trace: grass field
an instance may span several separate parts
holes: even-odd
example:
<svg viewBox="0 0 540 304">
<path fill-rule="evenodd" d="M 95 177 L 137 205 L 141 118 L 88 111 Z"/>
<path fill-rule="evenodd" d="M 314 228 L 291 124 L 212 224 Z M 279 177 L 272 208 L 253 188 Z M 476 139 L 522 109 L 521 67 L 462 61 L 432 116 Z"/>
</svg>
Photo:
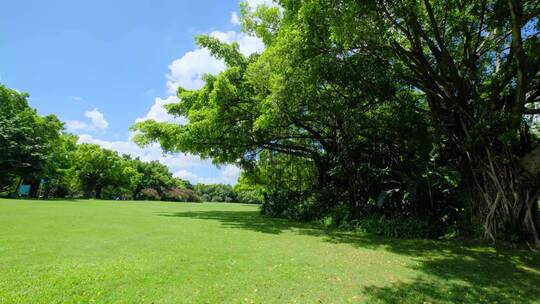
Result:
<svg viewBox="0 0 540 304">
<path fill-rule="evenodd" d="M 28 201 L 0 200 L 0 303 L 358 303 L 423 303 L 448 303 L 453 302 L 476 303 L 540 303 L 540 254 L 527 251 L 494 249 L 486 246 L 453 242 L 385 239 L 339 232 L 330 233 L 284 220 L 266 219 L 259 216 L 256 206 L 206 203 L 201 204 L 144 202 L 79 201 Z"/>
</svg>

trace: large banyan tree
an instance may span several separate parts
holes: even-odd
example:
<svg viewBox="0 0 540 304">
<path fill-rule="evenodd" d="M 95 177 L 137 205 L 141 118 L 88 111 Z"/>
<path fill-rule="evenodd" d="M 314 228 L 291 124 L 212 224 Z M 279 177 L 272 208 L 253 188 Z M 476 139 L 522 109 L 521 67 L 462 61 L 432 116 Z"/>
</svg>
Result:
<svg viewBox="0 0 540 304">
<path fill-rule="evenodd" d="M 344 191 L 350 206 L 362 206 L 387 189 L 375 186 L 362 172 L 376 168 L 381 172 L 396 172 L 376 181 L 383 185 L 397 182 L 398 188 L 413 184 L 415 179 L 425 179 L 430 186 L 435 164 L 456 169 L 461 195 L 455 198 L 465 202 L 473 223 L 480 224 L 486 238 L 491 240 L 518 237 L 540 246 L 538 213 L 540 154 L 532 126 L 539 111 L 535 106 L 540 100 L 540 77 L 539 2 L 514 0 L 440 1 L 281 0 L 281 8 L 260 7 L 256 12 L 244 6 L 244 30 L 262 37 L 268 48 L 260 55 L 242 56 L 236 44 L 228 45 L 212 37 L 199 37 L 198 43 L 226 62 L 228 69 L 219 75 L 205 77 L 205 86 L 199 90 L 189 91 L 179 88 L 180 103 L 168 105 L 170 114 L 188 117 L 187 125 L 175 125 L 150 121 L 139 123 L 134 127 L 141 132 L 136 139 L 143 144 L 158 140 L 166 150 L 190 152 L 222 162 L 255 163 L 266 155 L 283 154 L 307 160 L 317 170 L 313 190 L 330 184 Z M 434 199 L 429 185 L 426 195 L 415 198 Z"/>
<path fill-rule="evenodd" d="M 472 209 L 476 212 L 482 223 L 486 239 L 495 239 L 504 235 L 516 235 L 525 236 L 539 245 L 539 221 L 538 214 L 540 153 L 531 137 L 531 116 L 540 112 L 534 105 L 540 101 L 540 78 L 539 1 L 506 0 L 488 1 L 424 1 L 379 1 L 372 9 L 378 12 L 377 25 L 388 37 L 386 47 L 394 52 L 394 56 L 403 69 L 401 78 L 425 94 L 436 127 L 446 135 L 448 158 L 461 172 L 464 191 Z M 362 14 L 362 3 L 357 13 Z"/>
</svg>

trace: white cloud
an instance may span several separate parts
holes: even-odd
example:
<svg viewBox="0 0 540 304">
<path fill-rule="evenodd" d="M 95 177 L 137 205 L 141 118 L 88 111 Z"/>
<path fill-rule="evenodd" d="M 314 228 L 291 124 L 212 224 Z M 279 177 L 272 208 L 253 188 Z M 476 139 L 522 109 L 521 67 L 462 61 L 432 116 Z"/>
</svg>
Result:
<svg viewBox="0 0 540 304">
<path fill-rule="evenodd" d="M 73 132 L 79 131 L 82 130 L 89 130 L 90 128 L 90 126 L 84 122 L 76 120 L 67 120 L 65 124 L 68 131 Z"/>
<path fill-rule="evenodd" d="M 217 74 L 225 70 L 225 65 L 223 61 L 213 57 L 208 50 L 204 48 L 200 48 L 186 53 L 180 58 L 173 61 L 169 66 L 169 73 L 166 75 L 168 92 L 174 94 L 179 86 L 188 89 L 200 89 L 204 84 L 201 78 L 204 74 Z M 212 31 L 210 35 L 228 43 L 237 42 L 241 52 L 245 55 L 249 55 L 256 52 L 262 52 L 264 49 L 264 44 L 259 38 L 253 37 L 246 34 L 233 31 L 224 32 L 220 31 Z"/>
<path fill-rule="evenodd" d="M 168 92 L 172 94 L 176 92 L 177 87 L 182 87 L 186 89 L 197 89 L 203 86 L 203 81 L 201 80 L 201 76 L 208 73 L 211 74 L 217 74 L 225 69 L 225 64 L 221 61 L 211 56 L 210 52 L 206 49 L 197 49 L 187 53 L 180 58 L 173 61 L 169 66 L 169 73 L 166 75 Z"/>
<path fill-rule="evenodd" d="M 235 25 L 240 25 L 240 18 L 238 14 L 236 13 L 238 12 L 233 11 L 231 15 L 231 23 Z"/>
<path fill-rule="evenodd" d="M 96 108 L 91 111 L 87 111 L 84 115 L 91 120 L 93 128 L 94 127 L 100 129 L 106 129 L 109 125 L 103 114 Z"/>
<path fill-rule="evenodd" d="M 241 169 L 234 165 L 228 165 L 219 169 L 219 175 L 214 176 L 210 177 L 201 177 L 194 174 L 188 171 L 184 170 L 186 172 L 177 172 L 178 177 L 183 178 L 179 175 L 184 175 L 186 179 L 193 183 L 212 184 L 226 184 L 233 185 L 237 183 L 240 175 Z"/>
<path fill-rule="evenodd" d="M 234 165 L 226 165 L 222 172 L 223 176 L 223 177 L 229 180 L 233 180 L 236 181 L 240 175 L 241 171 L 241 170 L 238 166 Z"/>
<path fill-rule="evenodd" d="M 102 113 L 96 108 L 95 110 L 85 112 L 84 116 L 90 119 L 90 123 L 78 120 L 66 120 L 66 129 L 71 132 L 86 131 L 95 131 L 99 129 L 102 130 L 107 128 L 109 124 Z"/>
<path fill-rule="evenodd" d="M 72 96 L 71 99 L 78 102 L 82 102 L 84 99 L 82 97 L 76 96 Z"/>
<path fill-rule="evenodd" d="M 263 43 L 260 39 L 256 37 L 250 36 L 244 33 L 240 33 L 233 31 L 221 32 L 223 31 L 214 31 L 210 33 L 210 35 L 217 38 L 222 41 L 227 43 L 238 42 L 240 50 L 244 55 L 249 55 L 253 53 L 259 53 L 263 51 L 265 47 Z"/>
<path fill-rule="evenodd" d="M 275 6 L 279 5 L 272 0 L 248 0 L 246 1 L 250 7 L 254 9 L 258 6 L 264 4 L 268 6 Z M 231 14 L 230 22 L 234 25 L 240 25 L 241 23 L 239 14 L 235 11 L 234 10 Z"/>
<path fill-rule="evenodd" d="M 182 124 L 186 122 L 185 118 L 181 117 L 176 117 L 168 113 L 164 107 L 165 104 L 175 103 L 179 102 L 178 98 L 174 96 L 170 96 L 165 99 L 162 99 L 158 97 L 156 98 L 154 103 L 148 112 L 145 117 L 139 118 L 136 119 L 136 122 L 144 121 L 145 120 L 150 119 L 154 120 L 158 122 L 168 122 Z"/>
<path fill-rule="evenodd" d="M 182 179 L 191 181 L 196 180 L 197 180 L 198 176 L 195 174 L 189 171 L 185 170 L 179 170 L 172 175 L 175 177 L 177 177 Z"/>
<path fill-rule="evenodd" d="M 258 7 L 256 6 L 261 5 L 265 4 L 269 6 L 273 6 L 278 5 L 272 0 L 247 0 L 248 4 L 253 7 Z"/>
<path fill-rule="evenodd" d="M 165 164 L 173 171 L 175 176 L 186 179 L 193 183 L 220 183 L 235 184 L 241 172 L 239 167 L 232 165 L 222 166 L 214 177 L 203 177 L 185 169 L 189 167 L 198 166 L 208 169 L 215 168 L 209 160 L 202 160 L 198 157 L 184 154 L 164 155 L 158 145 L 154 144 L 144 148 L 140 148 L 130 141 L 126 142 L 119 141 L 113 142 L 102 141 L 94 138 L 89 135 L 82 135 L 79 141 L 96 143 L 106 148 L 139 157 L 143 160 L 157 160 Z M 221 60 L 214 58 L 208 49 L 200 48 L 186 53 L 181 57 L 172 61 L 168 67 L 169 71 L 166 75 L 167 92 L 174 95 L 178 87 L 192 90 L 201 88 L 204 84 L 201 78 L 205 74 L 218 74 L 226 69 L 225 63 Z M 246 56 L 256 52 L 262 52 L 265 47 L 262 41 L 258 38 L 234 31 L 213 31 L 208 34 L 227 43 L 238 42 L 240 51 Z M 162 122 L 185 123 L 185 118 L 177 117 L 168 114 L 163 107 L 166 104 L 179 101 L 175 96 L 170 96 L 165 99 L 156 98 L 148 113 L 144 117 L 136 119 L 136 121 L 151 119 Z M 255 7 L 260 4 L 275 5 L 272 0 L 250 0 L 248 5 Z M 231 23 L 236 25 L 240 24 L 240 18 L 237 12 L 231 12 Z"/>
<path fill-rule="evenodd" d="M 179 168 L 188 168 L 206 166 L 213 166 L 210 160 L 204 160 L 197 156 L 193 155 L 180 153 L 181 154 L 166 154 L 155 160 L 159 160 L 162 163 L 168 166 L 173 171 Z M 155 147 L 161 151 L 160 147 L 156 146 Z"/>
</svg>

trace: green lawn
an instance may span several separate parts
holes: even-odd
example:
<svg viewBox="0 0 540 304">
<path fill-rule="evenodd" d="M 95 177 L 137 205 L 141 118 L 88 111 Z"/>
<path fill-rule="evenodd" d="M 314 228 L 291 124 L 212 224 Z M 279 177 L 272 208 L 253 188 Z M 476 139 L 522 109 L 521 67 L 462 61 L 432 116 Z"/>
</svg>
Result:
<svg viewBox="0 0 540 304">
<path fill-rule="evenodd" d="M 206 203 L 202 204 L 143 202 L 83 201 L 28 201 L 0 200 L 0 303 L 354 303 L 359 302 L 378 303 L 445 303 L 454 302 L 477 303 L 540 303 L 540 254 L 527 251 L 499 250 L 480 245 L 416 240 L 395 240 L 342 233 L 328 233 L 287 221 L 261 218 L 256 206 Z"/>
</svg>

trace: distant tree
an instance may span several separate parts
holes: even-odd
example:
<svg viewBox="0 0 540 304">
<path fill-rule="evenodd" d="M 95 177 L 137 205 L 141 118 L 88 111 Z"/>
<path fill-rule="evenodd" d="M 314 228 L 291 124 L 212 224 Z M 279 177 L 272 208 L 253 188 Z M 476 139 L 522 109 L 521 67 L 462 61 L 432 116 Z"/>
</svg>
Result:
<svg viewBox="0 0 540 304">
<path fill-rule="evenodd" d="M 130 197 L 134 198 L 133 195 L 134 191 L 142 182 L 144 178 L 144 174 L 138 170 L 138 165 L 137 160 L 132 159 L 129 155 L 122 155 L 120 162 L 121 170 L 120 174 L 116 180 L 111 184 L 109 188 L 110 192 L 113 197 L 124 197 L 122 198 Z"/>
<path fill-rule="evenodd" d="M 97 145 L 91 144 L 79 144 L 74 154 L 74 168 L 83 188 L 84 197 L 89 198 L 94 197 L 98 199 L 102 197 L 102 192 L 105 187 L 118 185 L 123 173 L 123 164 L 121 159 L 116 152 L 104 149 Z"/>
<path fill-rule="evenodd" d="M 43 193 L 44 199 L 48 198 L 59 190 L 62 196 L 67 195 L 69 191 L 69 188 L 74 188 L 73 179 L 74 153 L 77 149 L 77 136 L 69 134 L 64 134 L 52 143 L 52 148 L 46 163 L 43 174 L 43 178 L 45 182 Z"/>
<path fill-rule="evenodd" d="M 251 183 L 249 178 L 246 177 L 246 173 L 240 174 L 240 176 L 237 184 L 233 188 L 237 198 L 237 201 L 241 203 L 254 204 L 258 204 L 263 203 L 264 199 L 264 185 Z"/>
<path fill-rule="evenodd" d="M 34 109 L 30 108 L 27 100 L 28 94 L 16 92 L 0 84 L 0 173 L 0 189 L 5 190 L 13 184 L 13 180 L 18 178 L 20 183 L 24 180 L 32 184 L 30 196 L 36 197 L 42 177 L 46 168 L 47 161 L 52 152 L 54 145 L 59 139 L 63 126 L 56 116 L 52 115 L 44 116 L 39 116 Z"/>
<path fill-rule="evenodd" d="M 193 185 L 187 180 L 186 180 L 176 177 L 173 178 L 173 183 L 176 187 L 180 188 L 193 189 Z"/>
<path fill-rule="evenodd" d="M 134 199 L 139 199 L 142 190 L 150 188 L 156 190 L 161 197 L 166 190 L 175 185 L 175 181 L 172 175 L 167 166 L 160 163 L 158 161 L 144 162 L 137 158 L 133 160 L 137 171 L 141 176 L 133 189 L 133 193 L 132 195 Z"/>
<path fill-rule="evenodd" d="M 203 201 L 218 202 L 237 202 L 237 197 L 231 185 L 221 184 L 196 184 L 193 189 L 201 198 Z"/>
</svg>

